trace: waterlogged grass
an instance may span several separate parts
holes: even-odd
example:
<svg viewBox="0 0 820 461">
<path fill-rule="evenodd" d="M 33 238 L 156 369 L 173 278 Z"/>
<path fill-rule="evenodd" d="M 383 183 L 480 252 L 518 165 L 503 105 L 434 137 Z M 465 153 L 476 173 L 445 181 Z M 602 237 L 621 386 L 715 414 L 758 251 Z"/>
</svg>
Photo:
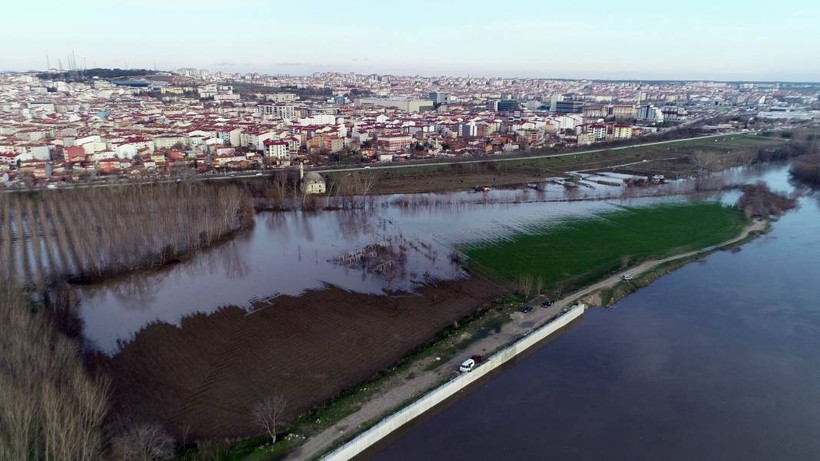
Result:
<svg viewBox="0 0 820 461">
<path fill-rule="evenodd" d="M 736 236 L 749 221 L 739 210 L 708 202 L 689 203 L 637 208 L 625 207 L 590 218 L 582 218 L 565 221 L 556 226 L 547 223 L 540 227 L 516 233 L 506 239 L 490 240 L 468 245 L 460 249 L 468 258 L 468 266 L 473 272 L 482 273 L 516 284 L 527 278 L 535 285 L 540 278 L 544 287 L 557 293 L 568 292 L 647 259 L 659 259 L 670 255 L 711 246 Z"/>
</svg>

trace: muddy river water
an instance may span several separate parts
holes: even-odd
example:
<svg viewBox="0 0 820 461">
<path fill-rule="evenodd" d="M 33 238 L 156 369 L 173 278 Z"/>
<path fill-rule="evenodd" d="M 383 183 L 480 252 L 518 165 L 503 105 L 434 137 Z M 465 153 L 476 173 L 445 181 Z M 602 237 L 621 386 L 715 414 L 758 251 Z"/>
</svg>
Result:
<svg viewBox="0 0 820 461">
<path fill-rule="evenodd" d="M 678 270 L 619 302 L 611 309 L 593 308 L 564 334 L 473 387 L 366 453 L 361 459 L 386 460 L 488 460 L 509 459 L 532 460 L 693 460 L 795 460 L 820 459 L 820 354 L 820 198 L 816 192 L 800 199 L 799 207 L 775 222 L 771 233 L 743 246 L 739 252 L 718 252 Z M 790 190 L 784 171 L 774 171 L 764 177 L 776 190 Z"/>
</svg>

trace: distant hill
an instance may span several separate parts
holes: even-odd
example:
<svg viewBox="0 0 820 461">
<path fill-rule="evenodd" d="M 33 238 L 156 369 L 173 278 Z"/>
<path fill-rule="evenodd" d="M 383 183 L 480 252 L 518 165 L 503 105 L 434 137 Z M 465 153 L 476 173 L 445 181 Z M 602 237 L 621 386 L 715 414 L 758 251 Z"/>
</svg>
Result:
<svg viewBox="0 0 820 461">
<path fill-rule="evenodd" d="M 37 74 L 38 78 L 44 79 L 74 81 L 81 81 L 94 78 L 107 79 L 142 77 L 154 74 L 157 71 L 145 69 L 122 69 L 116 68 L 112 69 L 104 68 L 94 68 L 81 71 L 51 72 L 46 72 Z"/>
</svg>

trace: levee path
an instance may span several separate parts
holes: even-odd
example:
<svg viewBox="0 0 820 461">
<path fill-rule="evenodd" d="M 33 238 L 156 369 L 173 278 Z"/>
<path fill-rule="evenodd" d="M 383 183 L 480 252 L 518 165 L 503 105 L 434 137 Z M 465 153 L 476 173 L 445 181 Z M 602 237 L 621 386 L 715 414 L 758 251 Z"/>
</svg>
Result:
<svg viewBox="0 0 820 461">
<path fill-rule="evenodd" d="M 434 370 L 429 370 L 429 361 L 422 360 L 413 364 L 408 372 L 401 377 L 393 377 L 381 394 L 377 394 L 357 411 L 349 415 L 330 427 L 310 438 L 287 457 L 288 460 L 312 460 L 324 454 L 350 432 L 357 432 L 358 428 L 377 418 L 383 417 L 412 399 L 416 399 L 449 379 L 463 360 L 474 354 L 486 355 L 513 343 L 554 319 L 560 312 L 572 302 L 601 290 L 609 288 L 623 282 L 619 273 L 568 295 L 547 308 L 536 307 L 528 314 L 516 312 L 499 333 L 488 336 L 471 344 L 463 353 L 447 361 L 443 361 Z M 750 224 L 736 237 L 709 248 L 687 252 L 662 259 L 647 261 L 628 269 L 630 274 L 637 275 L 648 271 L 660 265 L 679 259 L 686 258 L 734 244 L 747 238 L 751 233 L 766 230 L 767 221 L 758 219 Z M 412 379 L 404 378 L 413 375 Z"/>
</svg>

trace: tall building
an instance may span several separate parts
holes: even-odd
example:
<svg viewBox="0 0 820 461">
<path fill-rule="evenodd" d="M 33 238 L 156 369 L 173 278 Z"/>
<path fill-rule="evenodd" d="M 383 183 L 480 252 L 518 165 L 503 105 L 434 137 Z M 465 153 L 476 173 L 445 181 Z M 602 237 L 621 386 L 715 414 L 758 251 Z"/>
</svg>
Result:
<svg viewBox="0 0 820 461">
<path fill-rule="evenodd" d="M 563 101 L 564 99 L 563 95 L 559 94 L 552 94 L 550 98 L 550 109 L 548 109 L 552 112 L 556 112 L 557 110 L 557 103 Z"/>
<path fill-rule="evenodd" d="M 555 113 L 563 114 L 574 113 L 582 113 L 583 109 L 583 101 L 578 101 L 569 100 L 565 101 L 557 101 L 555 104 Z"/>
<path fill-rule="evenodd" d="M 505 100 L 498 101 L 497 107 L 497 111 L 502 112 L 512 112 L 520 109 L 520 104 L 518 100 L 509 99 Z"/>
<path fill-rule="evenodd" d="M 478 134 L 477 124 L 474 121 L 469 123 L 460 125 L 459 132 L 460 136 L 465 138 L 476 137 Z"/>
<path fill-rule="evenodd" d="M 429 93 L 428 98 L 433 101 L 433 103 L 438 105 L 445 104 L 449 104 L 449 94 L 445 92 L 434 91 Z"/>
<path fill-rule="evenodd" d="M 657 123 L 661 123 L 664 121 L 664 117 L 663 113 L 660 108 L 656 107 L 651 104 L 642 105 L 638 110 L 636 118 L 638 120 L 648 121 Z"/>
</svg>

